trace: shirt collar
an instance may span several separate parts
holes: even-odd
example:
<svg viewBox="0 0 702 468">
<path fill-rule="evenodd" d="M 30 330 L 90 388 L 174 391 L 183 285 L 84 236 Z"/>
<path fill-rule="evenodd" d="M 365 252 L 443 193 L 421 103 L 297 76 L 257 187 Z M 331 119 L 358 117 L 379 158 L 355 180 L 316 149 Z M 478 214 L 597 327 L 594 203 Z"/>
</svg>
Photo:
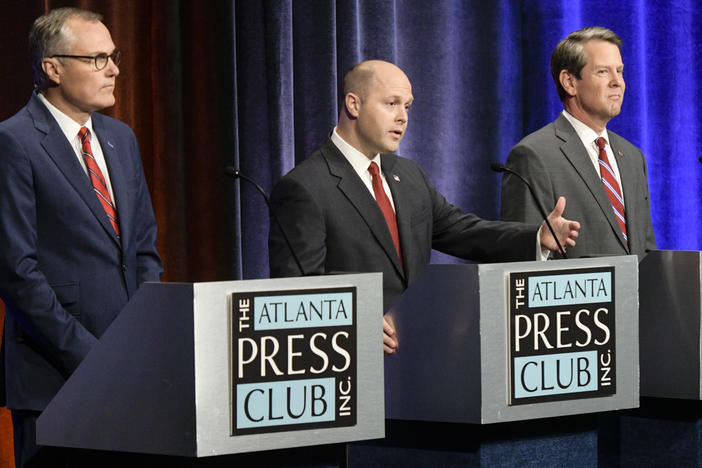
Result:
<svg viewBox="0 0 702 468">
<path fill-rule="evenodd" d="M 363 154 L 348 143 L 337 133 L 337 128 L 335 127 L 332 133 L 331 138 L 332 141 L 337 147 L 349 162 L 357 173 L 362 174 L 367 171 L 371 161 L 377 163 L 380 172 L 382 175 L 382 170 L 380 154 L 376 154 L 373 159 L 370 159 Z"/>
<path fill-rule="evenodd" d="M 602 133 L 598 135 L 594 130 L 573 116 L 564 109 L 563 112 L 564 116 L 573 127 L 581 140 L 585 146 L 594 144 L 595 140 L 600 137 L 604 138 L 609 145 L 607 130 L 605 128 Z"/>
<path fill-rule="evenodd" d="M 90 131 L 91 135 L 94 135 L 92 124 L 92 116 L 82 125 L 79 124 L 72 119 L 53 105 L 49 101 L 43 94 L 37 92 L 37 95 L 40 100 L 46 107 L 57 122 L 62 131 L 65 135 L 67 139 L 71 142 L 76 138 L 81 127 L 86 126 Z"/>
</svg>

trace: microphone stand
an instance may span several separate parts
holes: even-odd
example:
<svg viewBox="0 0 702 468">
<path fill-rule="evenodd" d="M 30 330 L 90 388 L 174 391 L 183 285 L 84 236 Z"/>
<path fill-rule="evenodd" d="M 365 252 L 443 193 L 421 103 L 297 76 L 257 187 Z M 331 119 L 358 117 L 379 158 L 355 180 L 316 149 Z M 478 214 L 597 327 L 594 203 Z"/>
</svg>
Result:
<svg viewBox="0 0 702 468">
<path fill-rule="evenodd" d="M 549 222 L 547 213 L 541 204 L 532 187 L 527 180 L 518 173 L 502 164 L 498 163 L 491 163 L 490 167 L 494 171 L 499 173 L 506 172 L 515 176 L 526 185 L 534 201 L 554 239 L 563 258 L 566 259 L 568 258 L 550 222 Z"/>
<path fill-rule="evenodd" d="M 249 183 L 255 187 L 262 196 L 265 201 L 269 211 L 269 215 L 273 218 L 281 233 L 302 276 L 307 276 L 284 229 L 278 218 L 273 211 L 270 203 L 269 198 L 263 188 L 250 178 L 242 173 L 237 169 L 231 166 L 229 166 L 224 168 L 224 173 L 234 179 L 241 179 Z"/>
</svg>

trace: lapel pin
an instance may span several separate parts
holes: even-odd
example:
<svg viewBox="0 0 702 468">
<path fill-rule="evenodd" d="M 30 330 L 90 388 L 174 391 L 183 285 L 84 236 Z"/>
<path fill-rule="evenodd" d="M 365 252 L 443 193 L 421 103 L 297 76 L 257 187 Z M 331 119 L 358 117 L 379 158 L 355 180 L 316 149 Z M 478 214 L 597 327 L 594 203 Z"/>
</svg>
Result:
<svg viewBox="0 0 702 468">
<path fill-rule="evenodd" d="M 108 140 L 107 144 L 112 148 L 114 148 L 114 146 L 111 141 Z"/>
<path fill-rule="evenodd" d="M 618 155 L 621 157 L 625 156 L 624 155 L 624 153 L 620 150 L 618 150 Z"/>
<path fill-rule="evenodd" d="M 398 175 L 394 174 L 392 175 L 394 176 L 392 176 L 395 181 L 399 183 L 400 181 L 400 177 Z"/>
</svg>

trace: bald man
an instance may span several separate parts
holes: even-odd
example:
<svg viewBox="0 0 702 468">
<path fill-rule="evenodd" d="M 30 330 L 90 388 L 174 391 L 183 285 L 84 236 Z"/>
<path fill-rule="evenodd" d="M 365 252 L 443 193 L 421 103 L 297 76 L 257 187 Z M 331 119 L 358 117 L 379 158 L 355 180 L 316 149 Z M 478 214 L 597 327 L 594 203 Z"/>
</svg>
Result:
<svg viewBox="0 0 702 468">
<path fill-rule="evenodd" d="M 331 272 L 383 272 L 383 307 L 386 312 L 429 262 L 432 248 L 459 257 L 482 262 L 533 260 L 537 258 L 539 241 L 543 249 L 554 250 L 558 247 L 550 236 L 541 235 L 540 226 L 484 220 L 472 214 L 465 214 L 445 200 L 415 163 L 394 154 L 407 128 L 409 110 L 413 101 L 411 84 L 406 75 L 395 65 L 381 61 L 367 61 L 354 66 L 344 78 L 342 108 L 337 126 L 320 148 L 278 182 L 274 188 L 271 198 L 273 212 L 282 225 L 302 266 L 301 272 L 276 223 L 271 223 L 269 250 L 271 276 L 321 275 Z M 565 200 L 560 200 L 549 217 L 563 245 L 574 246 L 579 224 L 562 218 Z M 397 345 L 392 327 L 385 322 L 384 350 L 389 353 L 395 352 Z"/>
</svg>

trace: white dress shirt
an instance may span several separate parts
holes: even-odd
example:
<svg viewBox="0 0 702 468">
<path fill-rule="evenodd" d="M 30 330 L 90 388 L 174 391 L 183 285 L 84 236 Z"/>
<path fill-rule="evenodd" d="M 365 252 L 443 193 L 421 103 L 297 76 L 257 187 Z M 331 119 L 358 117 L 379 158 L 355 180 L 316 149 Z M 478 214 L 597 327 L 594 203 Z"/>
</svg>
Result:
<svg viewBox="0 0 702 468">
<path fill-rule="evenodd" d="M 395 211 L 394 201 L 384 174 L 382 170 L 380 154 L 376 154 L 373 159 L 370 159 L 345 141 L 339 136 L 335 127 L 331 136 L 332 141 L 350 163 L 365 185 L 375 200 L 375 194 L 372 185 L 372 177 L 368 169 L 371 162 L 375 162 L 378 166 L 384 190 Z"/>
<path fill-rule="evenodd" d="M 59 126 L 74 150 L 77 158 L 87 177 L 88 171 L 82 155 L 82 144 L 78 134 L 82 126 L 88 127 L 90 134 L 90 140 L 93 156 L 104 177 L 111 198 L 114 206 L 116 207 L 115 198 L 112 189 L 109 173 L 101 146 L 97 135 L 92 128 L 92 119 L 90 118 L 82 125 L 80 125 L 53 105 L 39 92 L 38 97 L 47 108 L 57 122 Z"/>
<path fill-rule="evenodd" d="M 606 127 L 599 136 L 595 131 L 571 115 L 565 110 L 563 110 L 563 115 L 572 125 L 587 151 L 593 165 L 601 179 L 601 167 L 599 163 L 599 148 L 595 141 L 600 137 L 604 138 L 606 142 L 605 149 L 610 166 L 620 187 L 622 187 L 620 174 L 618 168 L 617 162 L 608 140 L 608 135 Z M 620 194 L 623 200 L 623 187 Z"/>
</svg>

